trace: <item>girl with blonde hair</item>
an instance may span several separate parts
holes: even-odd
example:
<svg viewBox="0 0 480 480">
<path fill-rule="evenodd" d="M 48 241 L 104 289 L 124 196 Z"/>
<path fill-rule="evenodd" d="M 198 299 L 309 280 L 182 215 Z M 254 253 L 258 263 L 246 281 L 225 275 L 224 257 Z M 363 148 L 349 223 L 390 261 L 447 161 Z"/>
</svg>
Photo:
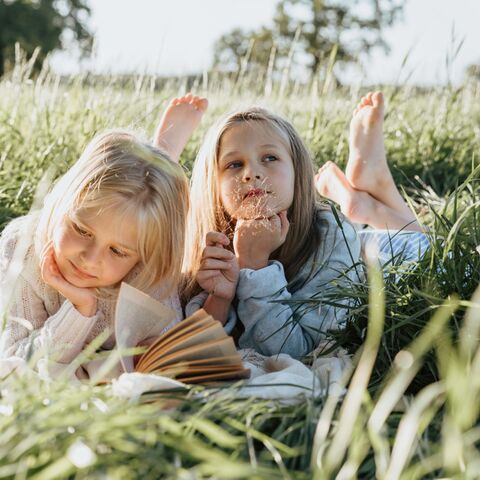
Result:
<svg viewBox="0 0 480 480">
<path fill-rule="evenodd" d="M 347 319 L 349 302 L 334 292 L 359 280 L 362 244 L 353 223 L 340 214 L 340 223 L 329 206 L 318 202 L 315 190 L 339 203 L 346 216 L 357 222 L 364 220 L 376 228 L 422 230 L 392 183 L 383 181 L 390 173 L 384 159 L 382 130 L 383 114 L 383 96 L 370 94 L 368 102 L 363 100 L 355 112 L 351 127 L 351 150 L 354 154 L 349 164 L 353 179 L 361 177 L 361 169 L 368 165 L 368 191 L 359 192 L 330 165 L 315 176 L 313 164 L 301 138 L 289 122 L 265 109 L 255 107 L 235 112 L 221 119 L 209 132 L 196 160 L 191 181 L 191 209 L 188 220 L 185 266 L 187 277 L 184 293 L 187 315 L 202 307 L 218 320 L 236 337 L 241 348 L 253 348 L 262 354 L 271 355 L 283 353 L 299 358 L 314 350 L 329 329 L 337 328 Z M 422 232 L 407 232 L 418 237 L 405 237 L 393 247 L 399 252 L 408 245 L 417 245 L 426 240 Z M 388 251 L 392 243 L 382 241 L 393 237 L 392 231 L 382 232 L 380 247 Z M 307 300 L 313 297 L 322 307 L 310 307 Z M 412 246 L 408 261 L 416 254 Z"/>
<path fill-rule="evenodd" d="M 23 237 L 28 243 L 22 271 L 16 283 L 6 317 L 6 325 L 3 334 L 3 356 L 17 356 L 27 359 L 39 350 L 45 350 L 56 362 L 68 364 L 96 337 L 104 331 L 113 327 L 114 302 L 120 283 L 124 281 L 165 303 L 177 312 L 176 322 L 182 318 L 177 289 L 181 274 L 186 215 L 188 208 L 188 183 L 181 167 L 170 160 L 167 154 L 125 130 L 111 130 L 96 136 L 90 143 L 80 158 L 56 184 L 46 198 L 42 211 L 13 220 L 5 229 L 0 239 L 0 285 L 8 281 L 8 272 L 16 247 Z M 102 348 L 111 350 L 114 346 L 113 334 L 106 341 Z"/>
</svg>

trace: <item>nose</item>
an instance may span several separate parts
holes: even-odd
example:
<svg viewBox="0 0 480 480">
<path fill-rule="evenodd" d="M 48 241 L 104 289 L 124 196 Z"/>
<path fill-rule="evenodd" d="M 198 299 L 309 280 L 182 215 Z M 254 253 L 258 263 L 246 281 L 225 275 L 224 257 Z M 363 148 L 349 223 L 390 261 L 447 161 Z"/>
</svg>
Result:
<svg viewBox="0 0 480 480">
<path fill-rule="evenodd" d="M 261 180 L 261 173 L 258 168 L 253 165 L 249 165 L 244 169 L 243 176 L 242 180 L 245 182 L 249 182 L 253 180 L 253 179 L 257 180 Z"/>
<path fill-rule="evenodd" d="M 90 245 L 83 250 L 80 255 L 80 258 L 84 267 L 91 269 L 95 269 L 99 267 L 101 263 L 102 259 L 102 254 L 101 249 L 94 245 Z"/>
</svg>

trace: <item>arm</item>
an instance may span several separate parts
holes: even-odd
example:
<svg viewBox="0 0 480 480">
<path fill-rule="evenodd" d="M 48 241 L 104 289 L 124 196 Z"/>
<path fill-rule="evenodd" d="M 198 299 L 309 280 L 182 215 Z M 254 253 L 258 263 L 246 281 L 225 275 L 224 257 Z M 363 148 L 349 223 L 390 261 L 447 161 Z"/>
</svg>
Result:
<svg viewBox="0 0 480 480">
<path fill-rule="evenodd" d="M 187 317 L 191 315 L 201 308 L 204 308 L 206 302 L 209 297 L 209 293 L 205 291 L 202 291 L 190 300 L 185 307 L 185 313 Z M 231 334 L 236 324 L 237 320 L 237 316 L 234 308 L 232 306 L 230 301 L 229 306 L 226 315 L 225 319 L 225 323 L 223 323 L 224 329 L 227 334 Z M 206 310 L 209 313 L 216 319 L 218 319 L 214 314 Z"/>
<path fill-rule="evenodd" d="M 231 303 L 235 295 L 235 290 L 237 285 L 239 268 L 237 260 L 234 254 L 225 248 L 230 242 L 228 238 L 224 234 L 217 232 L 209 232 L 206 237 L 206 246 L 203 251 L 201 265 L 196 277 L 198 283 L 204 291 L 208 292 L 208 296 L 202 299 L 202 304 L 205 311 L 211 315 L 223 325 L 227 322 Z"/>
<path fill-rule="evenodd" d="M 324 233 L 322 245 L 327 253 L 324 258 L 320 255 L 319 262 L 307 283 L 292 295 L 287 286 L 287 282 L 281 263 L 274 261 L 264 268 L 259 270 L 241 269 L 237 291 L 238 303 L 238 317 L 246 329 L 239 342 L 241 347 L 251 347 L 266 355 L 272 355 L 280 353 L 287 353 L 296 358 L 301 358 L 315 348 L 327 330 L 338 326 L 346 317 L 347 309 L 325 305 L 315 309 L 302 311 L 294 306 L 271 302 L 294 300 L 304 300 L 321 295 L 330 294 L 336 287 L 348 284 L 348 278 L 357 279 L 352 263 L 360 259 L 360 244 L 353 226 L 344 222 L 344 237 L 340 228 L 331 220 L 328 230 Z M 348 270 L 347 279 L 341 273 Z M 349 247 L 352 253 L 353 262 L 348 251 Z M 345 300 L 339 302 L 346 305 Z"/>
<path fill-rule="evenodd" d="M 91 317 L 84 317 L 67 299 L 54 315 L 48 316 L 42 301 L 30 290 L 30 286 L 21 278 L 10 309 L 7 316 L 5 329 L 3 333 L 4 341 L 4 350 L 2 357 L 17 356 L 27 360 L 40 351 L 49 355 L 58 363 L 69 363 L 82 351 L 88 335 L 92 327 L 100 317 L 100 312 Z M 21 295 L 27 293 L 27 298 Z"/>
<path fill-rule="evenodd" d="M 43 300 L 46 296 L 46 285 L 41 281 L 38 261 L 31 246 L 26 255 L 22 272 L 17 278 L 12 297 L 6 310 L 4 331 L 2 333 L 2 349 L 0 353 L 3 357 L 15 355 L 27 359 L 34 353 L 41 349 L 49 349 L 51 354 L 54 349 L 58 356 L 55 360 L 61 363 L 69 363 L 83 349 L 84 343 L 91 329 L 101 314 L 85 317 L 76 309 L 70 301 L 65 301 L 54 315 L 49 316 Z M 8 274 L 14 254 L 21 232 L 14 232 L 10 227 L 0 241 L 0 289 L 4 282 L 11 281 Z"/>
</svg>

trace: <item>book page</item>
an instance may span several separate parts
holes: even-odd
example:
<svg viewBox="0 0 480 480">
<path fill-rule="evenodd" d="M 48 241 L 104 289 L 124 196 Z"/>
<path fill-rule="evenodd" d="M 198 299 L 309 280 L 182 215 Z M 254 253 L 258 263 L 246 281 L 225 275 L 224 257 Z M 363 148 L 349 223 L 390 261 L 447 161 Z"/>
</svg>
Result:
<svg viewBox="0 0 480 480">
<path fill-rule="evenodd" d="M 188 363 L 179 363 L 155 370 L 150 373 L 157 373 L 163 376 L 176 377 L 184 376 L 203 375 L 211 373 L 224 373 L 241 371 L 245 369 L 242 364 L 232 365 L 200 366 L 194 367 L 189 366 Z"/>
<path fill-rule="evenodd" d="M 211 316 L 207 314 L 205 310 L 200 309 L 190 316 L 186 318 L 163 334 L 161 339 L 162 343 L 166 343 L 173 336 L 183 336 L 185 332 L 196 329 L 205 324 L 211 323 L 215 321 Z"/>
<path fill-rule="evenodd" d="M 166 346 L 180 339 L 189 337 L 197 334 L 197 332 L 206 328 L 210 328 L 214 324 L 219 324 L 219 322 L 215 321 L 212 317 L 208 316 L 198 320 L 194 323 L 191 323 L 188 318 L 173 327 L 155 341 L 144 354 L 142 357 L 142 362 L 149 357 L 157 357 L 160 350 L 164 350 Z"/>
<path fill-rule="evenodd" d="M 241 358 L 238 354 L 227 356 L 215 357 L 204 359 L 195 360 L 191 360 L 187 362 L 181 362 L 185 365 L 194 367 L 199 366 L 216 366 L 223 365 L 221 366 L 236 365 L 243 365 Z"/>
<path fill-rule="evenodd" d="M 213 320 L 210 324 L 188 333 L 184 336 L 171 337 L 165 346 L 163 342 L 159 341 L 156 348 L 148 351 L 144 353 L 139 364 L 139 368 L 144 369 L 148 369 L 150 364 L 161 358 L 181 350 L 187 349 L 196 345 L 204 344 L 204 345 L 213 340 L 219 340 L 226 337 L 226 335 L 222 325 L 218 322 Z"/>
<path fill-rule="evenodd" d="M 169 365 L 178 362 L 187 362 L 192 360 L 209 359 L 207 358 L 217 357 L 232 356 L 238 353 L 237 352 L 232 337 L 226 337 L 219 340 L 215 340 L 200 344 L 171 354 L 159 359 L 149 366 L 148 370 L 138 370 L 147 372 L 151 369 L 157 369 L 162 366 Z"/>
<path fill-rule="evenodd" d="M 136 347 L 139 342 L 149 337 L 159 336 L 168 325 L 172 323 L 176 316 L 176 312 L 172 309 L 159 302 L 137 289 L 125 283 L 122 283 L 116 305 L 115 320 L 115 334 L 117 347 L 121 352 L 125 349 Z M 121 356 L 122 365 L 126 372 L 134 372 L 133 359 L 131 356 L 125 356 Z"/>
<path fill-rule="evenodd" d="M 201 375 L 196 376 L 196 375 L 182 377 L 181 375 L 177 380 L 187 383 L 196 383 L 213 381 L 218 380 L 232 380 L 245 379 L 249 378 L 251 373 L 249 369 L 243 369 L 238 371 L 232 372 L 216 373 Z"/>
</svg>

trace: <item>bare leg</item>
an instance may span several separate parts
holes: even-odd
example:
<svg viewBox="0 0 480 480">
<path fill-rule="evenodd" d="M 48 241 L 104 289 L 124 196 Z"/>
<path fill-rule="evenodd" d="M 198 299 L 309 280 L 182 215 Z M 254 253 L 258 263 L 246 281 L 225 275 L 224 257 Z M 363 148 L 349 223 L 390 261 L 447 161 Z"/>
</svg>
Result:
<svg viewBox="0 0 480 480">
<path fill-rule="evenodd" d="M 334 162 L 328 162 L 320 168 L 315 178 L 316 187 L 319 194 L 333 201 L 339 205 L 342 212 L 349 220 L 355 223 L 367 224 L 376 229 L 409 230 L 422 231 L 421 227 L 409 211 L 408 216 L 401 213 L 393 209 L 381 202 L 365 191 L 361 191 L 352 187 L 345 175 Z"/>
<path fill-rule="evenodd" d="M 413 221 L 415 217 L 398 190 L 395 184 L 386 160 L 383 136 L 384 101 L 382 92 L 369 92 L 361 101 L 354 112 L 350 127 L 350 154 L 345 173 L 348 180 L 355 189 L 366 192 L 387 206 Z"/>
<path fill-rule="evenodd" d="M 208 106 L 207 98 L 203 98 L 189 94 L 181 97 L 172 99 L 164 113 L 156 130 L 154 138 L 154 145 L 164 149 L 170 156 L 173 161 L 178 162 L 180 155 L 192 133 L 199 124 L 204 113 Z"/>
</svg>

